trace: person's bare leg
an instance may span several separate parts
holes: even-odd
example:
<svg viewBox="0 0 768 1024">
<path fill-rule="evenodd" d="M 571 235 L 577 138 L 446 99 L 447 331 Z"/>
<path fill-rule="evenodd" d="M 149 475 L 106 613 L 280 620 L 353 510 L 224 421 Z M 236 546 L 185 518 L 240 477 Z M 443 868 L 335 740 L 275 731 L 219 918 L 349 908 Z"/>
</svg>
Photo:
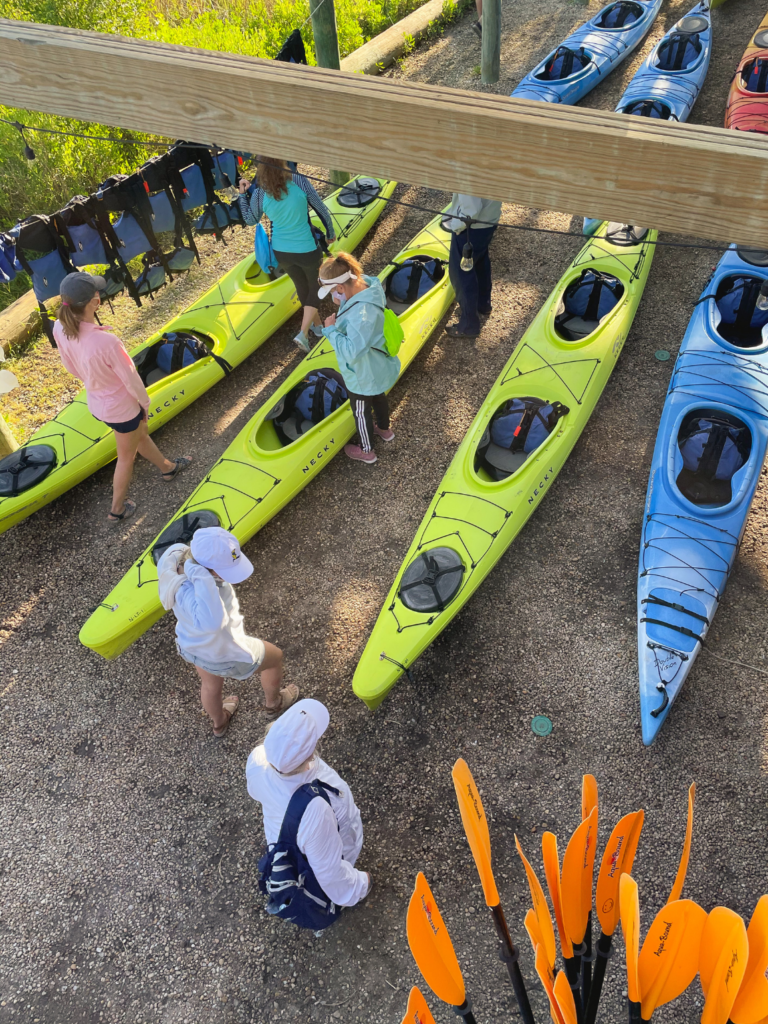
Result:
<svg viewBox="0 0 768 1024">
<path fill-rule="evenodd" d="M 175 464 L 163 456 L 152 439 L 149 435 L 146 420 L 142 420 L 136 433 L 139 435 L 137 447 L 138 453 L 166 474 L 173 471 Z"/>
<path fill-rule="evenodd" d="M 481 21 L 482 17 L 482 12 L 483 0 L 476 0 L 476 7 L 478 16 L 478 20 Z"/>
<path fill-rule="evenodd" d="M 113 480 L 113 494 L 111 510 L 112 515 L 119 515 L 123 512 L 125 501 L 132 476 L 135 457 L 139 445 L 142 425 L 146 430 L 146 425 L 142 424 L 138 429 L 129 433 L 114 432 L 116 441 L 117 459 Z"/>
<path fill-rule="evenodd" d="M 281 649 L 271 643 L 264 641 L 265 655 L 260 667 L 261 682 L 267 707 L 275 708 L 281 703 L 280 692 L 281 684 L 283 679 L 284 669 L 283 653 Z"/>
<path fill-rule="evenodd" d="M 212 720 L 214 731 L 219 732 L 226 726 L 231 716 L 223 707 L 223 690 L 224 678 L 213 674 L 199 667 L 194 666 L 201 680 L 201 700 L 204 709 Z"/>
<path fill-rule="evenodd" d="M 316 307 L 306 306 L 303 309 L 303 313 L 301 331 L 304 336 L 307 337 L 307 333 L 311 324 L 320 324 L 320 319 L 318 314 L 318 310 Z"/>
</svg>

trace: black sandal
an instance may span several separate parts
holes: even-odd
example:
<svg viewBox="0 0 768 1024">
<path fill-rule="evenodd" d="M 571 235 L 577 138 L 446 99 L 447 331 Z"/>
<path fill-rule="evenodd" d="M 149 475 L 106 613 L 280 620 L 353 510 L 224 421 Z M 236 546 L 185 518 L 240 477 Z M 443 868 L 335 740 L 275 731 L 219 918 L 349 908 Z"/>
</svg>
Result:
<svg viewBox="0 0 768 1024">
<path fill-rule="evenodd" d="M 191 464 L 193 458 L 189 457 L 182 457 L 171 460 L 175 463 L 174 470 L 161 474 L 162 479 L 168 482 L 172 481 L 178 474 Z"/>
<path fill-rule="evenodd" d="M 134 513 L 136 509 L 136 503 L 130 499 L 126 499 L 124 502 L 123 511 L 120 513 L 115 513 L 111 511 L 108 515 L 108 521 L 114 523 L 122 521 L 131 517 Z"/>
</svg>

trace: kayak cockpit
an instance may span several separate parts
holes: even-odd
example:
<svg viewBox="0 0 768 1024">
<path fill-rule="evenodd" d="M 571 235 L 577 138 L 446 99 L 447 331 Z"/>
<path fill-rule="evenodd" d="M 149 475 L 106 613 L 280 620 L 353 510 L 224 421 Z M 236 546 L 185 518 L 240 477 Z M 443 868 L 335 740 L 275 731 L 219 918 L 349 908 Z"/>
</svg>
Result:
<svg viewBox="0 0 768 1024">
<path fill-rule="evenodd" d="M 634 24 L 644 16 L 646 12 L 642 6 L 634 0 L 616 0 L 618 1 L 604 8 L 592 23 L 595 27 L 605 30 L 620 30 L 625 29 Z"/>
<path fill-rule="evenodd" d="M 656 119 L 667 120 L 671 120 L 674 116 L 670 106 L 661 100 L 645 99 L 631 102 L 617 112 L 629 115 L 646 117 Z"/>
<path fill-rule="evenodd" d="M 556 312 L 554 322 L 556 332 L 561 339 L 568 341 L 580 341 L 592 334 L 617 305 L 624 293 L 624 286 L 615 276 L 592 269 L 583 269 L 579 277 L 569 283 L 566 287 Z"/>
<path fill-rule="evenodd" d="M 518 471 L 524 464 L 551 436 L 559 420 L 569 413 L 569 408 L 558 402 L 549 402 L 533 397 L 515 397 L 504 402 L 493 415 L 476 449 L 474 461 L 475 472 L 481 480 L 488 482 L 504 481 Z"/>
<path fill-rule="evenodd" d="M 424 255 L 416 255 L 406 259 L 394 267 L 384 282 L 387 306 L 399 316 L 425 295 L 442 280 L 445 274 L 445 261 Z"/>
<path fill-rule="evenodd" d="M 719 280 L 714 296 L 713 323 L 718 334 L 730 344 L 740 348 L 756 348 L 768 342 L 768 309 L 760 309 L 758 304 L 765 279 L 744 274 L 726 276 Z"/>
<path fill-rule="evenodd" d="M 195 332 L 183 331 L 165 332 L 157 342 L 142 349 L 132 359 L 145 386 L 150 387 L 179 370 L 213 354 L 214 344 L 210 337 Z"/>
<path fill-rule="evenodd" d="M 666 73 L 687 72 L 696 64 L 703 52 L 703 44 L 698 34 L 709 28 L 709 22 L 701 16 L 691 16 L 682 20 L 678 26 L 678 30 L 665 39 L 658 48 L 653 64 L 655 68 Z"/>
<path fill-rule="evenodd" d="M 574 49 L 561 44 L 545 61 L 533 77 L 541 82 L 561 82 L 569 78 L 575 77 L 586 69 L 592 62 L 592 56 L 582 47 Z"/>
<path fill-rule="evenodd" d="M 745 91 L 757 94 L 765 94 L 768 90 L 768 57 L 764 56 L 756 56 L 745 63 L 741 70 L 740 74 L 741 86 Z"/>
<path fill-rule="evenodd" d="M 719 409 L 701 408 L 690 411 L 683 417 L 678 433 L 675 461 L 676 484 L 683 497 L 700 508 L 719 508 L 730 504 L 739 488 L 739 474 L 743 474 L 752 450 L 752 433 L 748 425 L 736 416 Z"/>
</svg>

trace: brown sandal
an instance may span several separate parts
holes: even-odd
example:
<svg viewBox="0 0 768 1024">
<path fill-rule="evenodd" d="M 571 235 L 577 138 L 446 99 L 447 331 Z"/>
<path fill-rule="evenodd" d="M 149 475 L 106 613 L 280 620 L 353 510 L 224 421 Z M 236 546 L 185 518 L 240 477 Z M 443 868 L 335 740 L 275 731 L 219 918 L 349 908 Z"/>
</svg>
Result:
<svg viewBox="0 0 768 1024">
<path fill-rule="evenodd" d="M 289 684 L 279 691 L 280 700 L 280 704 L 273 707 L 266 705 L 263 709 L 268 720 L 272 721 L 276 719 L 290 707 L 295 703 L 299 695 L 299 688 L 294 684 Z"/>
<path fill-rule="evenodd" d="M 232 720 L 239 706 L 239 697 L 235 695 L 231 695 L 222 702 L 223 709 L 228 713 L 229 717 L 222 731 L 218 732 L 214 729 L 213 736 L 218 739 L 225 738 Z"/>
</svg>

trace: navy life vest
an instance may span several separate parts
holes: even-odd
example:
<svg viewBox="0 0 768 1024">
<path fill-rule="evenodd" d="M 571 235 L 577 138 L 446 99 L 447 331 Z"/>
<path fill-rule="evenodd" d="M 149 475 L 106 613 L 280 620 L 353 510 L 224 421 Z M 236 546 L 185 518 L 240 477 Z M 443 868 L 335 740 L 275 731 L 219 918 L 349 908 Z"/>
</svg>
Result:
<svg viewBox="0 0 768 1024">
<path fill-rule="evenodd" d="M 444 277 L 444 263 L 439 260 L 420 256 L 415 256 L 404 261 L 386 278 L 385 287 L 387 299 L 402 304 L 411 305 L 424 295 Z"/>
<path fill-rule="evenodd" d="M 533 397 L 511 398 L 496 412 L 482 438 L 476 454 L 476 469 L 482 464 L 495 480 L 502 480 L 514 473 L 523 463 L 528 455 L 539 447 L 549 436 L 560 419 L 569 412 L 569 408 L 556 401 L 550 404 Z"/>
<path fill-rule="evenodd" d="M 766 93 L 768 90 L 768 59 L 764 57 L 756 57 L 745 65 L 742 70 L 741 74 L 743 86 L 745 90 L 755 93 Z"/>
<path fill-rule="evenodd" d="M 657 65 L 659 69 L 667 71 L 680 71 L 693 64 L 700 53 L 702 48 L 698 35 L 694 35 L 682 33 L 676 33 L 669 38 L 659 49 L 657 56 Z"/>
<path fill-rule="evenodd" d="M 631 0 L 620 0 L 617 3 L 605 9 L 597 24 L 600 28 L 620 28 L 634 23 L 643 15 L 643 8 Z"/>
<path fill-rule="evenodd" d="M 340 791 L 319 780 L 301 786 L 292 795 L 284 816 L 277 842 L 271 845 L 258 864 L 260 874 L 259 889 L 270 897 L 266 909 L 268 913 L 291 922 L 299 927 L 319 931 L 327 928 L 338 920 L 341 911 L 322 890 L 307 860 L 297 845 L 297 834 L 304 813 L 313 799 L 322 798 L 330 805 L 329 792 L 338 796 Z"/>
<path fill-rule="evenodd" d="M 579 278 L 567 286 L 563 296 L 563 310 L 556 315 L 555 322 L 558 331 L 568 340 L 579 340 L 587 336 L 595 330 L 601 321 L 617 304 L 624 292 L 622 283 L 614 276 L 596 270 L 583 270 Z"/>
<path fill-rule="evenodd" d="M 272 409 L 267 418 L 273 420 L 279 437 L 284 446 L 291 444 L 315 424 L 320 422 L 341 406 L 348 398 L 348 393 L 339 372 L 330 368 L 321 368 L 311 371 Z"/>
<path fill-rule="evenodd" d="M 672 118 L 670 107 L 668 105 L 659 100 L 638 100 L 623 109 L 623 113 L 630 115 L 641 116 L 657 119 L 667 120 Z"/>
<path fill-rule="evenodd" d="M 733 498 L 731 482 L 733 475 L 747 463 L 751 452 L 752 440 L 751 432 L 747 425 L 737 418 L 721 411 L 701 409 L 695 411 L 684 418 L 678 437 L 678 447 L 683 459 L 683 468 L 677 478 L 677 485 L 683 495 L 697 505 L 721 506 L 729 503 Z"/>
<path fill-rule="evenodd" d="M 565 46 L 559 46 L 549 59 L 542 70 L 536 77 L 541 80 L 550 81 L 558 81 L 566 79 L 582 70 L 592 61 L 582 46 L 575 51 Z"/>
<path fill-rule="evenodd" d="M 721 323 L 717 326 L 732 326 L 735 330 L 761 332 L 768 320 L 768 310 L 761 310 L 756 306 L 763 280 L 761 278 L 741 276 L 726 278 L 721 284 L 715 301 L 721 316 Z"/>
</svg>

